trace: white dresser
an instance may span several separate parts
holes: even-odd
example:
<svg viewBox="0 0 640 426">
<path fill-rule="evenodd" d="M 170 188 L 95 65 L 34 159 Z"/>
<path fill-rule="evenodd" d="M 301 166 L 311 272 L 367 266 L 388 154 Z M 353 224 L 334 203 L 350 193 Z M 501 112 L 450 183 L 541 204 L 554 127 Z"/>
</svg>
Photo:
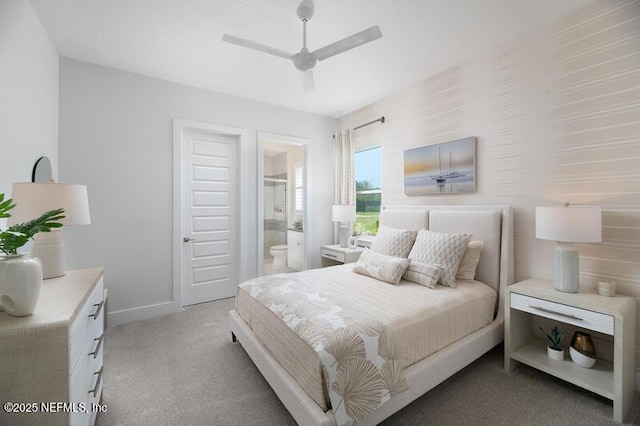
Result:
<svg viewBox="0 0 640 426">
<path fill-rule="evenodd" d="M 68 270 L 65 276 L 44 281 L 35 312 L 27 317 L 12 317 L 0 311 L 0 400 L 4 406 L 0 410 L 0 424 L 59 425 L 92 425 L 98 412 L 106 407 L 99 405 L 102 388 L 104 310 L 105 298 L 102 269 Z"/>
</svg>

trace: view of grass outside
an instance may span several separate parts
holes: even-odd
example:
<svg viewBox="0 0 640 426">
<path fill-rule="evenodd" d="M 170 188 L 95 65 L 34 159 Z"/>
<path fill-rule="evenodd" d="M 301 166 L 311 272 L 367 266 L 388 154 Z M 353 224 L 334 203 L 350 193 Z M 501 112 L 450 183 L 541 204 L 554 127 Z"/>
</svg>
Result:
<svg viewBox="0 0 640 426">
<path fill-rule="evenodd" d="M 381 147 L 377 147 L 366 150 L 355 152 L 356 194 L 356 221 L 354 225 L 354 234 L 359 235 L 376 235 L 379 227 L 379 218 L 381 202 Z"/>
<path fill-rule="evenodd" d="M 375 235 L 379 227 L 379 212 L 356 212 L 356 223 L 354 228 L 354 232 L 360 235 L 364 235 L 368 234 Z"/>
</svg>

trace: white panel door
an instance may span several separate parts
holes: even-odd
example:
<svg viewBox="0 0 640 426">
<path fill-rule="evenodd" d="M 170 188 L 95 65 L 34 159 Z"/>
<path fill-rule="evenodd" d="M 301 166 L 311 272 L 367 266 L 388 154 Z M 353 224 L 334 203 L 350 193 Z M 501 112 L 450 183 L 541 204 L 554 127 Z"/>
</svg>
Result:
<svg viewBox="0 0 640 426">
<path fill-rule="evenodd" d="M 238 238 L 237 221 L 238 137 L 203 130 L 185 129 L 182 140 L 182 179 L 183 201 L 182 212 L 183 222 L 182 227 L 183 233 L 182 296 L 183 306 L 234 296 L 238 278 L 238 270 L 237 242 Z"/>
</svg>

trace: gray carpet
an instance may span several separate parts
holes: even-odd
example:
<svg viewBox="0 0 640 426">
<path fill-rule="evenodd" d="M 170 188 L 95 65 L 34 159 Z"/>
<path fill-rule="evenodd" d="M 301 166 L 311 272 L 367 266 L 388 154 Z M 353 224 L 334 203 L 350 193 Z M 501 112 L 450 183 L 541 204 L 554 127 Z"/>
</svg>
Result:
<svg viewBox="0 0 640 426">
<path fill-rule="evenodd" d="M 107 405 L 107 412 L 98 416 L 97 425 L 295 425 L 294 421 L 239 344 L 231 343 L 227 313 L 234 307 L 234 298 L 190 307 L 184 312 L 155 319 L 126 324 L 108 329 L 105 344 L 105 357 L 103 403 Z M 499 346 L 384 422 L 387 425 L 612 425 L 612 403 L 608 400 L 525 366 L 520 366 L 509 375 L 503 370 L 503 346 Z M 640 394 L 637 393 L 628 421 L 640 425 Z"/>
</svg>

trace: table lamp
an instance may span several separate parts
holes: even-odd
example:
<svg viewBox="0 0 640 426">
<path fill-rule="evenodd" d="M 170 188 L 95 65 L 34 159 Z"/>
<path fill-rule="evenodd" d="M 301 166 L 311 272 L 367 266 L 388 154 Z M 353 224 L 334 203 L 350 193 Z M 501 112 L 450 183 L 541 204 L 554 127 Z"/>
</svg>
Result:
<svg viewBox="0 0 640 426">
<path fill-rule="evenodd" d="M 602 238 L 602 212 L 600 207 L 583 206 L 571 208 L 567 202 L 564 207 L 536 207 L 536 237 L 540 239 L 557 241 L 554 256 L 553 283 L 556 290 L 564 292 L 575 293 L 579 291 L 579 253 L 574 244 L 584 242 L 600 242 Z"/>
<path fill-rule="evenodd" d="M 333 205 L 332 212 L 332 222 L 340 222 L 339 237 L 339 241 L 340 247 L 346 248 L 348 244 L 350 223 L 355 220 L 355 212 L 356 214 L 355 206 L 351 205 Z"/>
<path fill-rule="evenodd" d="M 81 225 L 90 224 L 90 216 L 86 186 L 82 185 L 49 182 L 47 183 L 13 183 L 12 198 L 16 207 L 12 210 L 11 215 L 7 222 L 9 226 L 25 222 L 36 218 L 48 211 L 63 208 L 65 217 L 60 222 L 63 226 L 72 225 Z M 47 279 L 65 275 L 64 243 L 61 228 L 45 232 L 41 232 L 35 235 L 30 256 L 40 258 L 42 264 L 43 278 Z"/>
</svg>

